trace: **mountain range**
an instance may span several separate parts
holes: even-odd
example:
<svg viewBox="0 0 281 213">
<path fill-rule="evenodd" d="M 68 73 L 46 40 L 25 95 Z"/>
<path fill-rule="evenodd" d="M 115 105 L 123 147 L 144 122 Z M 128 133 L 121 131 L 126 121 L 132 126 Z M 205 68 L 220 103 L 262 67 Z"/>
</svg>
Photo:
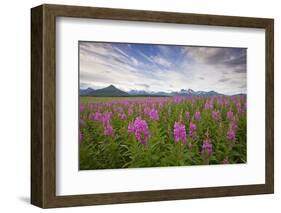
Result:
<svg viewBox="0 0 281 213">
<path fill-rule="evenodd" d="M 140 96 L 153 96 L 157 97 L 162 96 L 162 97 L 177 96 L 220 96 L 225 95 L 214 91 L 195 91 L 191 89 L 186 90 L 184 89 L 179 90 L 181 91 L 165 92 L 151 92 L 143 90 L 131 90 L 128 92 L 123 91 L 117 88 L 113 85 L 100 89 L 95 89 L 97 90 L 90 88 L 84 89 L 80 89 L 80 96 L 86 96 L 107 97 L 119 97 Z"/>
</svg>

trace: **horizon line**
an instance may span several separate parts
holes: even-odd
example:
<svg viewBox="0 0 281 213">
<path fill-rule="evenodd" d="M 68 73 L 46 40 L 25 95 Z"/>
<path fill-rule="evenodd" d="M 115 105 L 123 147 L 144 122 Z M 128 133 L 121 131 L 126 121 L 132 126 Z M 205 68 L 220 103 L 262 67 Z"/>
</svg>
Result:
<svg viewBox="0 0 281 213">
<path fill-rule="evenodd" d="M 112 86 L 124 92 L 129 92 L 133 90 L 138 91 L 142 91 L 150 93 L 157 93 L 162 92 L 166 93 L 181 92 L 179 91 L 184 90 L 186 91 L 191 90 L 195 92 L 214 92 L 225 95 L 226 93 L 215 91 L 217 90 L 196 90 L 189 88 L 188 89 L 182 88 L 178 90 L 172 90 L 168 91 L 162 90 L 158 91 L 144 90 L 133 89 L 127 90 L 120 89 L 120 88 L 112 84 L 108 84 L 110 85 L 103 87 L 95 89 L 95 88 L 89 86 L 84 88 L 80 87 L 79 86 L 79 90 L 85 90 L 91 88 L 89 89 L 98 90 L 102 89 Z M 226 95 L 234 95 L 243 94 L 247 94 L 247 92 L 246 92 L 240 91 L 242 92 L 237 92 L 229 94 Z"/>
</svg>

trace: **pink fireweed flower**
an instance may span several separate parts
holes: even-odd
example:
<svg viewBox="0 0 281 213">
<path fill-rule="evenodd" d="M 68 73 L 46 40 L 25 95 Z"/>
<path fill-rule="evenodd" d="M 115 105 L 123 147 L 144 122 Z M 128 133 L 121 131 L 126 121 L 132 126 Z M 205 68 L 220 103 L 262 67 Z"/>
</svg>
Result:
<svg viewBox="0 0 281 213">
<path fill-rule="evenodd" d="M 207 156 L 205 157 L 210 157 L 212 155 L 213 149 L 213 148 L 210 138 L 206 138 L 203 142 L 202 149 L 201 151 L 202 155 Z"/>
<path fill-rule="evenodd" d="M 241 113 L 239 114 L 243 113 L 244 110 L 240 107 L 238 108 L 237 109 L 238 113 Z"/>
<path fill-rule="evenodd" d="M 233 121 L 235 117 L 234 118 L 234 113 L 232 111 L 228 111 L 227 113 L 227 117 L 229 121 Z"/>
<path fill-rule="evenodd" d="M 175 96 L 174 98 L 174 102 L 176 103 L 180 103 L 185 99 L 183 97 L 179 96 Z"/>
<path fill-rule="evenodd" d="M 119 119 L 123 120 L 126 119 L 126 115 L 123 111 L 123 113 L 119 113 L 118 115 Z"/>
<path fill-rule="evenodd" d="M 102 121 L 102 119 L 103 115 L 99 112 L 94 112 L 96 113 L 91 114 L 90 118 L 95 121 Z"/>
<path fill-rule="evenodd" d="M 123 104 L 121 105 L 127 106 L 131 103 L 128 102 L 130 101 L 124 100 L 120 102 Z"/>
<path fill-rule="evenodd" d="M 80 112 L 83 112 L 84 111 L 86 107 L 82 104 L 80 104 Z"/>
<path fill-rule="evenodd" d="M 213 120 L 218 121 L 220 118 L 220 112 L 216 111 L 214 111 L 213 110 L 212 115 Z"/>
<path fill-rule="evenodd" d="M 224 102 L 222 98 L 220 97 L 218 97 L 217 101 L 218 105 L 222 106 Z"/>
<path fill-rule="evenodd" d="M 235 104 L 236 106 L 237 111 L 240 107 L 241 109 L 241 104 L 242 103 L 238 102 Z"/>
<path fill-rule="evenodd" d="M 213 104 L 210 102 L 206 101 L 204 107 L 205 110 L 208 110 L 213 108 Z"/>
<path fill-rule="evenodd" d="M 145 107 L 144 110 L 144 115 L 149 115 L 150 109 L 149 107 Z"/>
<path fill-rule="evenodd" d="M 177 142 L 181 141 L 182 143 L 186 143 L 186 132 L 185 125 L 184 125 L 179 122 L 175 122 L 174 127 L 174 134 L 175 142 Z"/>
<path fill-rule="evenodd" d="M 104 130 L 104 134 L 105 136 L 109 136 L 113 135 L 113 129 L 111 123 L 111 119 L 112 113 L 110 112 L 105 112 L 102 116 L 102 122 Z"/>
<path fill-rule="evenodd" d="M 236 120 L 232 121 L 229 125 L 229 128 L 234 130 L 236 133 L 236 131 L 238 127 L 235 121 Z"/>
<path fill-rule="evenodd" d="M 196 120 L 200 120 L 201 118 L 201 114 L 198 110 L 196 113 L 195 111 L 194 119 Z"/>
<path fill-rule="evenodd" d="M 92 112 L 95 108 L 95 105 L 93 104 L 89 104 L 89 108 Z"/>
<path fill-rule="evenodd" d="M 235 131 L 233 129 L 229 129 L 227 133 L 227 139 L 232 142 L 234 142 L 236 137 Z"/>
<path fill-rule="evenodd" d="M 145 120 L 143 120 L 139 117 L 137 117 L 134 123 L 134 130 L 135 136 L 138 141 L 143 144 L 147 144 L 149 137 L 149 129 L 147 124 Z"/>
<path fill-rule="evenodd" d="M 104 131 L 104 135 L 107 136 L 112 136 L 113 134 L 113 129 L 111 123 L 107 121 L 107 123 L 106 121 L 103 125 Z"/>
<path fill-rule="evenodd" d="M 132 122 L 128 124 L 128 133 L 130 134 L 134 133 L 135 129 L 134 127 L 134 123 Z"/>
<path fill-rule="evenodd" d="M 185 115 L 187 120 L 188 119 L 190 118 L 190 112 L 186 112 Z"/>
<path fill-rule="evenodd" d="M 189 129 L 189 137 L 193 138 L 196 134 L 196 124 L 192 122 L 190 122 Z"/>
<path fill-rule="evenodd" d="M 102 119 L 109 120 L 111 120 L 112 116 L 112 112 L 104 112 L 102 116 Z"/>
<path fill-rule="evenodd" d="M 133 110 L 130 106 L 130 108 L 128 108 L 128 114 L 129 116 L 133 114 Z"/>
<path fill-rule="evenodd" d="M 152 109 L 151 111 L 150 109 L 149 116 L 151 120 L 153 120 L 158 121 L 159 119 L 158 111 L 154 109 Z"/>
<path fill-rule="evenodd" d="M 230 122 L 229 127 L 227 134 L 227 139 L 231 142 L 235 142 L 236 136 L 236 132 L 238 127 L 234 118 L 233 121 Z"/>
<path fill-rule="evenodd" d="M 225 99 L 224 102 L 224 106 L 226 106 L 226 107 L 230 105 L 230 101 L 227 99 Z"/>
</svg>

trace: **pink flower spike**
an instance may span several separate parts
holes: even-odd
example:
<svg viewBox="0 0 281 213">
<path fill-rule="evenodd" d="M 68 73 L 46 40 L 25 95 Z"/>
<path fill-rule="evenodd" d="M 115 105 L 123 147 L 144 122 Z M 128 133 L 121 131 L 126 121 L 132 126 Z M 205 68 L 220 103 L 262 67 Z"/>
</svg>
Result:
<svg viewBox="0 0 281 213">
<path fill-rule="evenodd" d="M 212 155 L 213 149 L 213 148 L 210 138 L 206 138 L 203 142 L 202 149 L 202 154 L 208 157 L 210 157 Z"/>
<path fill-rule="evenodd" d="M 198 110 L 196 113 L 195 111 L 194 119 L 196 120 L 200 120 L 201 118 L 201 114 Z"/>
<path fill-rule="evenodd" d="M 186 132 L 185 125 L 184 125 L 179 122 L 175 122 L 174 127 L 174 134 L 175 142 L 177 142 L 181 141 L 182 143 L 186 143 Z"/>
<path fill-rule="evenodd" d="M 151 111 L 150 109 L 149 115 L 150 119 L 156 121 L 160 120 L 159 119 L 158 111 L 154 109 L 152 109 Z"/>
</svg>

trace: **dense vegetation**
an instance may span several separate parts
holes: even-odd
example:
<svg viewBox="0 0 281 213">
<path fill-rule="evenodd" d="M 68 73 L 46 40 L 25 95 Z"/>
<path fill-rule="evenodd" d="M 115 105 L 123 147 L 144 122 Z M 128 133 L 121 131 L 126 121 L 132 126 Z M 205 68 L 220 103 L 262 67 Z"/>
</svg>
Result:
<svg viewBox="0 0 281 213">
<path fill-rule="evenodd" d="M 85 97 L 81 98 L 80 109 L 80 139 L 79 143 L 80 149 L 80 169 L 102 169 L 171 166 L 180 166 L 210 164 L 221 164 L 246 163 L 246 95 L 239 96 L 195 97 L 170 97 L 148 98 L 95 98 Z"/>
</svg>

